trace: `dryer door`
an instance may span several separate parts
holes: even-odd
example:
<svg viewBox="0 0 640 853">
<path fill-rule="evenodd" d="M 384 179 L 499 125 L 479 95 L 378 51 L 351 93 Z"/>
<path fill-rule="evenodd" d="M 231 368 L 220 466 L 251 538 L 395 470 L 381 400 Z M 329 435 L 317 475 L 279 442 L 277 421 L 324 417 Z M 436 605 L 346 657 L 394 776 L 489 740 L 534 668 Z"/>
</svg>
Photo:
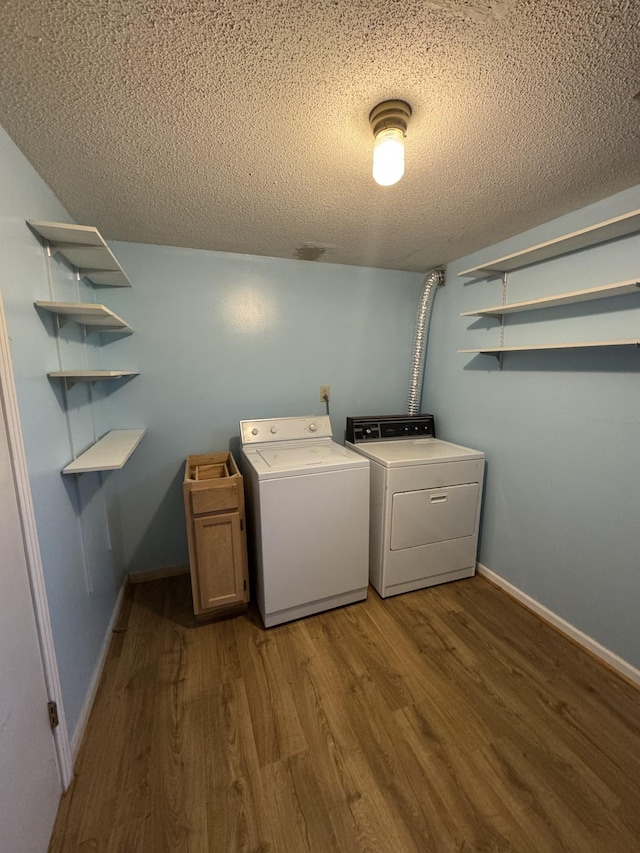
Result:
<svg viewBox="0 0 640 853">
<path fill-rule="evenodd" d="M 390 547 L 392 551 L 400 550 L 474 535 L 479 494 L 479 483 L 471 483 L 460 485 L 397 493 L 393 495 L 392 504 L 391 535 Z"/>
</svg>

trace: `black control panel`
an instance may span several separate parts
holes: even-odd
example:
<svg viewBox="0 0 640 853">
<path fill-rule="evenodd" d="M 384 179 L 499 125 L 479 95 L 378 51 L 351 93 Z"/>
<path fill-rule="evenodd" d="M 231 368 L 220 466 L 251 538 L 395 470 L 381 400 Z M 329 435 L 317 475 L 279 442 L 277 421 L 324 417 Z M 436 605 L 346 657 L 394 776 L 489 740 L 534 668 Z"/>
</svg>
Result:
<svg viewBox="0 0 640 853">
<path fill-rule="evenodd" d="M 346 440 L 354 444 L 366 441 L 378 441 L 390 439 L 415 438 L 435 438 L 435 425 L 433 415 L 429 414 L 413 415 L 358 416 L 346 418 Z"/>
</svg>

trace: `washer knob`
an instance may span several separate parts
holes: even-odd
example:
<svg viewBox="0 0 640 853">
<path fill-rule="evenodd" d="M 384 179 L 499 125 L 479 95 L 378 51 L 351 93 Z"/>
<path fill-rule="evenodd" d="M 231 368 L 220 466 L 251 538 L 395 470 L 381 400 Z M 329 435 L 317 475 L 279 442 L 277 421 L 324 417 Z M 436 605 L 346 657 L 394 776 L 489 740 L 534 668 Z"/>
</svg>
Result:
<svg viewBox="0 0 640 853">
<path fill-rule="evenodd" d="M 254 427 L 251 431 L 252 435 L 258 435 L 259 430 L 257 429 L 259 428 Z"/>
<path fill-rule="evenodd" d="M 316 422 L 310 422 L 308 427 L 309 429 L 309 431 L 313 432 L 317 431 L 318 427 Z"/>
<path fill-rule="evenodd" d="M 271 426 L 270 431 L 272 434 L 276 434 L 277 432 L 277 427 L 275 426 Z"/>
</svg>

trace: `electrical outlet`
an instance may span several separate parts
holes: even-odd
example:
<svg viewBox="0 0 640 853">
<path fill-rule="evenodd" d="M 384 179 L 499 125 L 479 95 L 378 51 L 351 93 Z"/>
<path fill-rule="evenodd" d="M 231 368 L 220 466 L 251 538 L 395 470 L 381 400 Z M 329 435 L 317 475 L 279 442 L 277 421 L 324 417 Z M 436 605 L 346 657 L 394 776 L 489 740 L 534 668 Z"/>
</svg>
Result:
<svg viewBox="0 0 640 853">
<path fill-rule="evenodd" d="M 320 385 L 320 402 L 328 402 L 330 398 L 330 385 Z"/>
</svg>

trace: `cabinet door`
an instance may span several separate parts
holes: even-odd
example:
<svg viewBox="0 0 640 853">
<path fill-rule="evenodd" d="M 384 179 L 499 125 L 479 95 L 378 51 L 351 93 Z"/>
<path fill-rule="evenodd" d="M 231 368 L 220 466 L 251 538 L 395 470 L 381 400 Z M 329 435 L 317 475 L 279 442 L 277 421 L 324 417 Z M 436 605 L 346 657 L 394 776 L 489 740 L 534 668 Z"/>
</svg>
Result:
<svg viewBox="0 0 640 853">
<path fill-rule="evenodd" d="M 194 519 L 194 529 L 199 595 L 200 611 L 223 607 L 245 601 L 245 586 L 241 523 L 240 514 L 238 512 L 204 517 Z"/>
</svg>

